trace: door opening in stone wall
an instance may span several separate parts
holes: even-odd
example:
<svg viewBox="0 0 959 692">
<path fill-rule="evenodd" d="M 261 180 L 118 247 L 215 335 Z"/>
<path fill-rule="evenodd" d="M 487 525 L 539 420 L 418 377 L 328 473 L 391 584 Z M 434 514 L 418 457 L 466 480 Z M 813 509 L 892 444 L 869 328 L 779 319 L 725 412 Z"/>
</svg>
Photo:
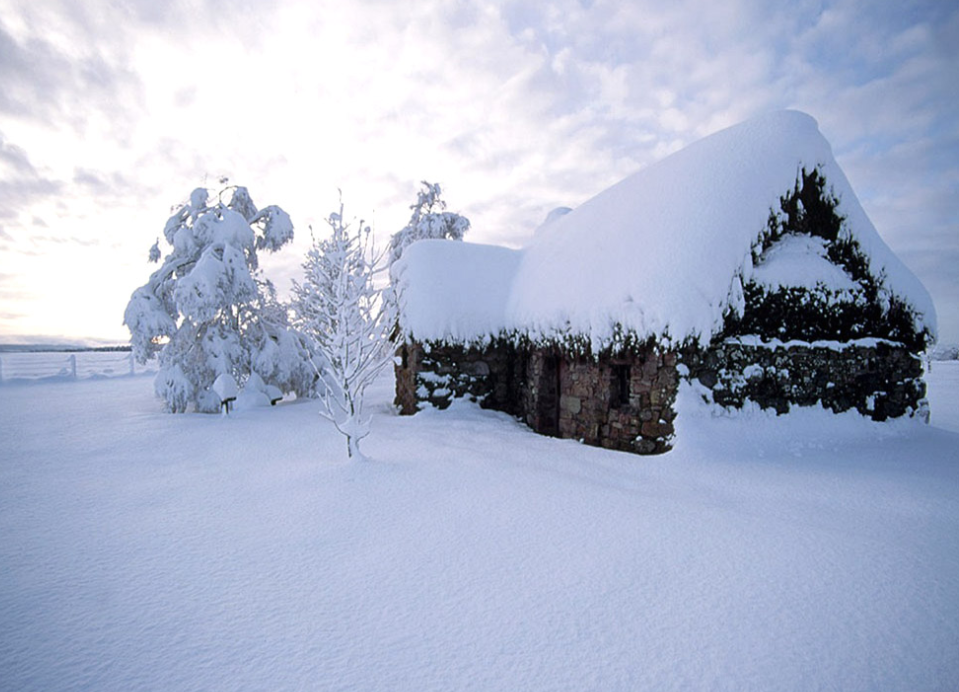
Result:
<svg viewBox="0 0 959 692">
<path fill-rule="evenodd" d="M 559 436 L 559 419 L 561 360 L 557 355 L 544 356 L 539 386 L 539 395 L 537 405 L 537 416 L 540 426 L 539 432 L 548 435 Z"/>
</svg>

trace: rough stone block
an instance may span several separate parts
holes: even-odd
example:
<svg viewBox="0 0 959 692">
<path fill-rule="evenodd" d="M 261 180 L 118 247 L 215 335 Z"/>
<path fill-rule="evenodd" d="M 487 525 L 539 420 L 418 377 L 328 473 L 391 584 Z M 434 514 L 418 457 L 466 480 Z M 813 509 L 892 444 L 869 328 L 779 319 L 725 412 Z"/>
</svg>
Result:
<svg viewBox="0 0 959 692">
<path fill-rule="evenodd" d="M 647 421 L 641 426 L 640 431 L 643 436 L 649 438 L 669 437 L 673 432 L 673 426 L 670 424 L 657 421 Z"/>
<path fill-rule="evenodd" d="M 574 415 L 579 414 L 582 409 L 581 399 L 577 397 L 562 395 L 560 398 L 560 408 Z"/>
</svg>

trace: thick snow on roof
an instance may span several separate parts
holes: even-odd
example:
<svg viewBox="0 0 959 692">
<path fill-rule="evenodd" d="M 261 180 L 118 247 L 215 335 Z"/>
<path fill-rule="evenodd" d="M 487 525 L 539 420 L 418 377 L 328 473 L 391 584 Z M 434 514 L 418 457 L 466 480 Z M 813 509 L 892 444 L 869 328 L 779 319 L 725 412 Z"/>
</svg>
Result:
<svg viewBox="0 0 959 692">
<path fill-rule="evenodd" d="M 407 333 L 420 340 L 463 342 L 481 341 L 486 337 L 499 334 L 504 328 L 506 306 L 514 275 L 521 256 L 521 252 L 502 247 L 445 240 L 421 240 L 407 247 L 392 269 L 401 308 L 401 328 Z"/>
<path fill-rule="evenodd" d="M 402 326 L 418 339 L 476 340 L 501 331 L 519 330 L 535 339 L 585 336 L 596 350 L 610 345 L 617 326 L 637 336 L 709 337 L 721 328 L 724 312 L 742 300 L 740 274 L 747 279 L 753 274 L 751 251 L 779 197 L 793 188 L 800 168 L 820 167 L 828 185 L 840 201 L 838 212 L 846 218 L 846 230 L 858 239 L 875 276 L 884 275 L 886 290 L 904 299 L 918 313 L 919 327 L 935 332 L 935 313 L 929 293 L 883 242 L 863 210 L 813 118 L 795 111 L 780 111 L 722 130 L 631 176 L 542 227 L 529 247 L 519 254 L 475 245 L 418 251 L 408 258 Z M 418 280 L 430 281 L 434 299 L 429 305 L 420 301 Z M 426 267 L 418 263 L 458 261 L 460 266 Z M 500 256 L 505 263 L 494 267 Z"/>
</svg>

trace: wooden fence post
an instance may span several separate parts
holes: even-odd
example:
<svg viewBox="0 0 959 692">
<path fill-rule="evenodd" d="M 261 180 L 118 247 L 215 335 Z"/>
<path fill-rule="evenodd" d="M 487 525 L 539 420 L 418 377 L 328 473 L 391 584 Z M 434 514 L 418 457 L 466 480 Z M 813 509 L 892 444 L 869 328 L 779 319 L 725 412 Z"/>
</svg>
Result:
<svg viewBox="0 0 959 692">
<path fill-rule="evenodd" d="M 75 354 L 70 354 L 69 360 L 71 371 L 71 375 L 73 379 L 77 379 L 77 362 Z"/>
</svg>

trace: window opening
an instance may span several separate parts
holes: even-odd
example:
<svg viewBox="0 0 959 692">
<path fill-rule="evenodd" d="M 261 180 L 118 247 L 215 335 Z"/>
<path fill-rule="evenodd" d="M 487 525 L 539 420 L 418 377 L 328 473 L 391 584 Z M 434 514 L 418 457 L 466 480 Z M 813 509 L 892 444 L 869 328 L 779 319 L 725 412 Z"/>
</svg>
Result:
<svg viewBox="0 0 959 692">
<path fill-rule="evenodd" d="M 611 385 L 610 402 L 611 408 L 621 408 L 629 405 L 630 389 L 630 366 L 627 364 L 613 364 L 611 367 Z"/>
</svg>

